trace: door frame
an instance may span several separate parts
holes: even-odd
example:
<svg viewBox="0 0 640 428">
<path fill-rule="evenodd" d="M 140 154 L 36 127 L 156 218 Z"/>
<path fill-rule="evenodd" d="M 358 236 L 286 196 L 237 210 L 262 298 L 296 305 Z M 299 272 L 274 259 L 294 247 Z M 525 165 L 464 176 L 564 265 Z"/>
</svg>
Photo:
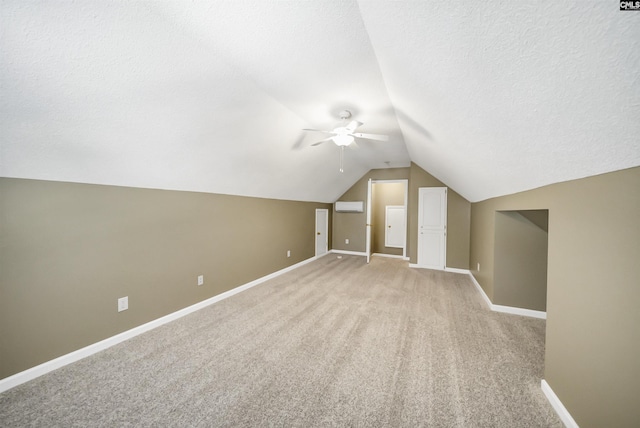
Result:
<svg viewBox="0 0 640 428">
<path fill-rule="evenodd" d="M 404 192 L 405 224 L 405 245 L 403 249 L 403 259 L 407 260 L 407 229 L 408 231 L 407 216 L 408 195 L 409 179 L 370 179 L 368 181 L 367 195 L 366 232 L 366 249 L 365 247 L 367 263 L 370 263 L 371 249 L 371 220 L 372 198 L 372 183 L 404 183 Z"/>
<path fill-rule="evenodd" d="M 417 267 L 432 269 L 445 270 L 446 266 L 447 241 L 448 213 L 448 187 L 420 187 L 418 190 L 418 218 L 417 231 L 418 231 L 416 252 L 417 258 Z M 443 197 L 444 199 L 442 207 L 444 224 L 443 233 L 442 256 L 442 266 L 440 267 L 428 266 L 420 263 L 420 233 L 421 235 L 420 225 L 422 217 L 422 212 L 423 208 L 422 203 L 422 194 L 424 189 L 437 189 L 443 191 Z"/>
<path fill-rule="evenodd" d="M 315 231 L 314 240 L 314 252 L 316 257 L 319 257 L 318 250 L 317 239 L 318 233 L 318 212 L 325 212 L 325 228 L 324 233 L 326 238 L 325 241 L 325 251 L 320 255 L 328 253 L 328 233 L 329 213 L 329 209 L 323 209 L 317 208 L 315 211 L 315 220 L 314 233 Z"/>
<path fill-rule="evenodd" d="M 372 180 L 370 177 L 368 181 L 367 194 L 366 221 L 366 232 L 365 230 L 366 238 L 365 246 L 366 258 L 366 264 L 370 263 L 371 251 L 371 220 L 372 202 L 371 198 L 372 194 Z"/>
</svg>

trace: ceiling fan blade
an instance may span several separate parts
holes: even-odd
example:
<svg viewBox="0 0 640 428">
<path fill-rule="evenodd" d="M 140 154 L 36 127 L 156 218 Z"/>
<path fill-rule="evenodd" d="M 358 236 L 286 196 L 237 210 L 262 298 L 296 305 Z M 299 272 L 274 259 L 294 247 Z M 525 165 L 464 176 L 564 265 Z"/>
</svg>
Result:
<svg viewBox="0 0 640 428">
<path fill-rule="evenodd" d="M 315 143 L 311 144 L 311 146 L 317 146 L 327 141 L 333 140 L 331 139 L 334 137 L 331 137 L 327 138 L 323 140 L 321 140 Z"/>
<path fill-rule="evenodd" d="M 354 120 L 350 122 L 345 127 L 351 134 L 357 128 L 363 124 L 364 123 Z"/>
<path fill-rule="evenodd" d="M 353 135 L 355 137 L 373 140 L 382 141 L 388 141 L 389 137 L 387 135 L 373 134 L 357 133 L 353 133 L 349 135 Z"/>
<path fill-rule="evenodd" d="M 301 129 L 304 131 L 308 131 L 319 132 L 323 133 L 336 134 L 335 132 L 331 131 L 320 130 L 314 129 Z"/>
</svg>

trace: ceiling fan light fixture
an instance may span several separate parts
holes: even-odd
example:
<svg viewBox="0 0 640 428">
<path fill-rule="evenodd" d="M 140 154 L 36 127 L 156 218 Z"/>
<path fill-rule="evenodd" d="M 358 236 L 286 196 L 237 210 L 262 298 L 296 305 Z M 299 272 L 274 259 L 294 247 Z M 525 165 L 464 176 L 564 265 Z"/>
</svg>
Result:
<svg viewBox="0 0 640 428">
<path fill-rule="evenodd" d="M 332 131 L 305 128 L 304 131 L 321 132 L 327 134 L 331 134 L 331 136 L 310 145 L 313 146 L 317 146 L 331 140 L 340 148 L 340 172 L 344 172 L 344 148 L 355 142 L 355 137 L 365 139 L 381 141 L 388 141 L 388 136 L 375 134 L 355 133 L 356 129 L 364 124 L 356 120 L 347 121 L 352 117 L 352 113 L 347 110 L 342 110 L 339 115 L 342 122 L 336 126 Z"/>
<path fill-rule="evenodd" d="M 340 134 L 333 137 L 332 138 L 336 145 L 341 146 L 347 146 L 354 142 L 354 137 L 350 135 Z"/>
</svg>

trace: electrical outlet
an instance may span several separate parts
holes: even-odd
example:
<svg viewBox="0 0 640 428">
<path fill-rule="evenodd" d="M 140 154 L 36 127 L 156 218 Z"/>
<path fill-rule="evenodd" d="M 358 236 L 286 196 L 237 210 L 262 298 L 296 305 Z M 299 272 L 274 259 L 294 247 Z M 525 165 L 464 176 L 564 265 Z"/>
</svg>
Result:
<svg viewBox="0 0 640 428">
<path fill-rule="evenodd" d="M 204 284 L 204 277 L 203 275 L 199 275 L 197 281 L 197 285 L 200 286 Z"/>
<path fill-rule="evenodd" d="M 291 255 L 291 251 L 289 250 L 287 250 L 287 257 L 289 258 Z"/>
<path fill-rule="evenodd" d="M 480 271 L 480 264 L 478 261 L 477 266 L 477 271 Z"/>
<path fill-rule="evenodd" d="M 347 239 L 349 238 L 345 239 L 345 244 L 349 244 L 349 239 Z"/>
<path fill-rule="evenodd" d="M 128 309 L 128 296 L 124 296 L 126 297 L 119 298 L 118 301 L 118 312 L 121 312 Z"/>
</svg>

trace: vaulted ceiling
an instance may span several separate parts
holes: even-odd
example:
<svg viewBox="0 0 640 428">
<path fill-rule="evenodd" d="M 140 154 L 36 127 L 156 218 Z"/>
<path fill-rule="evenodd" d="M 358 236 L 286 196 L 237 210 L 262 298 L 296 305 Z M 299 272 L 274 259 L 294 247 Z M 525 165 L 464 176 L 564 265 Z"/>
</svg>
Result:
<svg viewBox="0 0 640 428">
<path fill-rule="evenodd" d="M 86 1 L 66 2 L 2 0 L 0 30 L 0 169 L 1 176 L 233 194 L 283 199 L 333 202 L 369 169 L 406 166 L 412 161 L 473 202 L 553 183 L 640 165 L 640 12 L 620 11 L 614 1 L 550 1 L 533 2 L 284 0 L 123 2 L 119 1 Z M 339 172 L 339 149 L 332 143 L 310 146 L 325 135 L 301 130 L 305 128 L 332 129 L 345 108 L 364 124 L 357 131 L 390 135 L 389 142 L 362 141 L 345 152 L 345 172 Z"/>
</svg>

